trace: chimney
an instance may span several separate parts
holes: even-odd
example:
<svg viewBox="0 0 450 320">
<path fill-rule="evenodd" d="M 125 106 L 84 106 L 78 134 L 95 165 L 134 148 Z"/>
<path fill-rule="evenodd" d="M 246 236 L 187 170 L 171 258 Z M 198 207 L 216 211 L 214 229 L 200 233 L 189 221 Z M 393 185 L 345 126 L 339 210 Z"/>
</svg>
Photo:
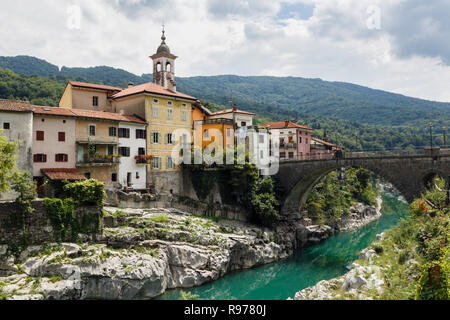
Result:
<svg viewBox="0 0 450 320">
<path fill-rule="evenodd" d="M 233 106 L 233 112 L 236 112 L 237 110 L 237 106 L 235 103 Z"/>
<path fill-rule="evenodd" d="M 289 120 L 285 120 L 285 128 L 288 128 L 289 124 Z"/>
<path fill-rule="evenodd" d="M 128 82 L 128 88 L 135 86 L 134 85 L 134 83 L 132 82 Z"/>
</svg>

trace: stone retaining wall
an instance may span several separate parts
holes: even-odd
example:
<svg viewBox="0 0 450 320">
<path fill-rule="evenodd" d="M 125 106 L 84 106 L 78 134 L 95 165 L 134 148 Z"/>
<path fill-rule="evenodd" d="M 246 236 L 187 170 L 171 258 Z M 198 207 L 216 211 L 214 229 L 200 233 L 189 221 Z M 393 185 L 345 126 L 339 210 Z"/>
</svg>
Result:
<svg viewBox="0 0 450 320">
<path fill-rule="evenodd" d="M 0 202 L 0 244 L 20 244 L 25 242 L 28 244 L 39 244 L 47 242 L 54 242 L 58 237 L 59 232 L 55 228 L 47 213 L 43 200 L 33 200 L 32 205 L 34 211 L 23 218 L 19 206 L 14 202 Z M 92 230 L 84 237 L 91 238 L 101 234 L 103 228 L 102 215 L 102 211 L 100 207 L 96 206 L 81 206 L 74 209 L 74 217 L 79 221 L 99 221 L 100 225 L 98 227 L 93 225 L 86 229 Z M 98 219 L 85 219 L 92 218 L 92 216 L 100 218 Z"/>
</svg>

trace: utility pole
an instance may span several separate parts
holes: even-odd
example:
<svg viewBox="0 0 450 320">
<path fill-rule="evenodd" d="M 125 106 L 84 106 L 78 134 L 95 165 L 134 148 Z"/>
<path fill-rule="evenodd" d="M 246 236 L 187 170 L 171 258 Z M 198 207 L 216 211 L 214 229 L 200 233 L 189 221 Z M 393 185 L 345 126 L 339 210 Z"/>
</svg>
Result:
<svg viewBox="0 0 450 320">
<path fill-rule="evenodd" d="M 443 130 L 444 144 L 444 149 L 447 149 L 446 133 L 446 128 L 444 125 Z"/>
<path fill-rule="evenodd" d="M 450 206 L 450 176 L 447 177 L 447 182 L 446 186 L 447 192 L 446 202 L 447 206 Z"/>
<path fill-rule="evenodd" d="M 432 130 L 433 126 L 431 122 L 429 123 L 430 131 L 430 147 L 432 150 L 433 146 L 433 141 Z"/>
</svg>

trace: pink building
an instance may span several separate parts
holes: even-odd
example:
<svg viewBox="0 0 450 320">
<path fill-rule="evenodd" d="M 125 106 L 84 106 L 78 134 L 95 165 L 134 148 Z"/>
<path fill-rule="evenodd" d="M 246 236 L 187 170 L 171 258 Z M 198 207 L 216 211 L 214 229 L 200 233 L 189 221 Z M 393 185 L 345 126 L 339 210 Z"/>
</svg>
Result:
<svg viewBox="0 0 450 320">
<path fill-rule="evenodd" d="M 311 147 L 312 133 L 313 129 L 309 127 L 288 121 L 282 121 L 278 122 L 268 122 L 262 125 L 263 128 L 268 128 L 272 132 L 277 132 L 279 135 L 279 160 L 305 160 L 310 158 L 311 154 Z"/>
<path fill-rule="evenodd" d="M 315 159 L 332 159 L 336 150 L 341 149 L 335 144 L 333 144 L 328 141 L 328 138 L 324 138 L 324 140 L 314 137 L 312 138 L 311 149 L 311 157 Z"/>
<path fill-rule="evenodd" d="M 33 122 L 33 139 L 32 146 L 33 168 L 33 175 L 38 182 L 44 178 L 46 168 L 54 171 L 57 169 L 62 169 L 61 172 L 69 171 L 65 169 L 76 170 L 75 137 L 75 129 L 76 119 L 71 111 L 66 109 L 38 106 L 33 106 L 34 117 Z"/>
</svg>

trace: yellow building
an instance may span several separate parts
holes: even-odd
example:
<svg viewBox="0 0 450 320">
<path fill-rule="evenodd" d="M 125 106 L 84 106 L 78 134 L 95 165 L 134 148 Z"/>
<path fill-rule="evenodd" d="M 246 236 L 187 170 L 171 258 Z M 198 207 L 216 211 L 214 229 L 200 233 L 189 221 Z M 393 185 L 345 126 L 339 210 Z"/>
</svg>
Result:
<svg viewBox="0 0 450 320">
<path fill-rule="evenodd" d="M 172 191 L 176 193 L 180 191 L 181 179 L 179 167 L 175 163 L 172 153 L 177 144 L 189 144 L 192 136 L 192 105 L 196 100 L 196 98 L 177 92 L 174 77 L 176 56 L 170 53 L 170 49 L 165 42 L 165 36 L 163 30 L 162 42 L 157 50 L 156 54 L 152 55 L 154 82 L 137 85 L 131 83 L 124 89 L 108 86 L 76 82 L 69 82 L 60 100 L 59 106 L 64 108 L 111 112 L 124 115 L 135 115 L 146 121 L 148 125 L 146 135 L 147 150 L 146 154 L 153 157 L 152 163 L 147 165 L 147 185 L 153 186 L 159 191 L 167 192 Z M 99 152 L 104 152 L 106 148 L 99 146 Z M 106 146 L 108 141 L 104 141 Z"/>
</svg>

